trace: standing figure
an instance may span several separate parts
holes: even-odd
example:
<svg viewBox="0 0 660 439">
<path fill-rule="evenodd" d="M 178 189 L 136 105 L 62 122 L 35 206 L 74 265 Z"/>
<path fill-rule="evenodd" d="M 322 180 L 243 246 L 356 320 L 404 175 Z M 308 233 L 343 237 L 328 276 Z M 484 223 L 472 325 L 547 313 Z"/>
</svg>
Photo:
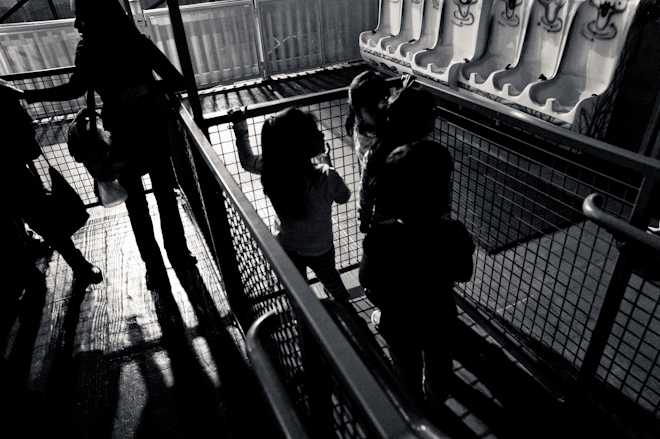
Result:
<svg viewBox="0 0 660 439">
<path fill-rule="evenodd" d="M 378 140 L 377 133 L 381 107 L 386 102 L 390 92 L 390 88 L 384 78 L 373 71 L 365 71 L 356 76 L 350 83 L 348 93 L 349 113 L 346 120 L 345 127 L 348 135 L 352 137 L 355 151 L 359 162 L 359 173 L 361 176 L 372 147 Z"/>
<path fill-rule="evenodd" d="M 76 284 L 85 286 L 102 282 L 103 276 L 99 268 L 91 264 L 75 246 L 69 235 L 58 228 L 57 222 L 49 220 L 49 214 L 66 215 L 66 212 L 45 212 L 44 208 L 48 204 L 47 193 L 39 177 L 29 165 L 42 153 L 35 137 L 35 130 L 31 119 L 20 103 L 21 91 L 14 91 L 3 82 L 0 86 L 0 128 L 3 132 L 4 154 L 5 165 L 1 174 L 2 187 L 12 189 L 5 192 L 5 207 L 2 214 L 7 216 L 5 224 L 15 224 L 15 227 L 4 227 L 3 231 L 10 236 L 5 243 L 17 242 L 19 236 L 12 235 L 18 230 L 22 236 L 25 232 L 24 223 L 26 223 L 43 238 L 46 243 L 59 252 L 62 257 L 72 269 Z M 22 260 L 18 254 L 14 255 L 10 254 L 10 262 L 4 264 L 10 267 Z M 20 276 L 25 273 L 18 269 L 9 271 L 10 276 Z"/>
<path fill-rule="evenodd" d="M 188 249 L 174 188 L 175 184 L 172 167 L 164 91 L 177 91 L 185 88 L 183 77 L 156 46 L 139 32 L 116 0 L 73 0 L 72 4 L 76 19 L 74 24 L 82 38 L 76 50 L 75 69 L 68 82 L 52 88 L 26 91 L 24 96 L 28 102 L 68 100 L 80 97 L 89 90 L 94 90 L 104 102 L 101 115 L 105 129 L 111 133 L 112 143 L 122 149 L 126 157 L 124 169 L 118 180 L 128 194 L 126 205 L 139 250 L 147 269 L 146 277 L 148 289 L 169 286 L 164 263 L 155 235 L 142 180 L 142 175 L 149 174 L 160 214 L 165 249 L 172 264 L 193 264 L 197 262 L 195 256 Z M 163 79 L 156 81 L 154 71 Z"/>
<path fill-rule="evenodd" d="M 439 143 L 425 140 L 396 148 L 388 157 L 383 167 L 377 191 L 379 205 L 386 219 L 376 222 L 363 241 L 363 256 L 359 270 L 359 278 L 367 297 L 380 308 L 379 332 L 387 342 L 395 373 L 403 387 L 426 412 L 430 419 L 434 420 L 448 395 L 453 373 L 452 347 L 454 343 L 458 319 L 454 296 L 454 282 L 467 282 L 472 277 L 474 242 L 463 224 L 450 218 L 452 158 L 448 150 Z"/>
<path fill-rule="evenodd" d="M 423 139 L 431 133 L 435 125 L 435 101 L 432 95 L 423 89 L 414 87 L 411 81 L 406 80 L 404 86 L 392 93 L 380 110 L 382 114 L 376 127 L 377 141 L 371 146 L 369 156 L 362 173 L 359 197 L 359 228 L 362 233 L 368 233 L 373 223 L 377 221 L 379 217 L 378 202 L 375 195 L 380 173 L 387 157 L 396 147 Z"/>
<path fill-rule="evenodd" d="M 232 108 L 229 112 L 234 126 L 240 162 L 246 171 L 260 174 L 264 192 L 269 198 L 277 214 L 276 237 L 303 277 L 307 278 L 307 267 L 311 268 L 323 285 L 327 293 L 335 299 L 344 301 L 350 298 L 335 264 L 335 253 L 332 220 L 332 203 L 346 203 L 350 198 L 350 190 L 342 178 L 330 164 L 325 148 L 324 135 L 319 129 L 313 116 L 298 109 L 289 108 L 268 118 L 262 127 L 261 136 L 262 155 L 252 153 L 244 111 Z M 324 158 L 321 163 L 314 159 L 320 156 Z"/>
</svg>

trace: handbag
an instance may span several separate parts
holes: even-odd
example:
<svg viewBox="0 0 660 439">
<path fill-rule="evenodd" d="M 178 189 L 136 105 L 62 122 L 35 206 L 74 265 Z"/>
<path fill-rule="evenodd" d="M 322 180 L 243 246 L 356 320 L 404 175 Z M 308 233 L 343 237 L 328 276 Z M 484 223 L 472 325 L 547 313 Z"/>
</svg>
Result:
<svg viewBox="0 0 660 439">
<path fill-rule="evenodd" d="M 125 156 L 122 150 L 113 144 L 111 134 L 104 129 L 101 115 L 96 111 L 93 91 L 89 90 L 87 94 L 88 107 L 79 110 L 68 128 L 68 135 L 67 142 L 70 155 L 79 163 L 83 163 L 92 177 L 96 180 L 109 182 L 115 180 L 120 176 L 125 164 Z"/>
<path fill-rule="evenodd" d="M 126 191 L 117 180 L 108 181 L 96 180 L 97 193 L 102 205 L 107 208 L 114 207 L 121 204 L 127 199 L 128 195 Z"/>
</svg>

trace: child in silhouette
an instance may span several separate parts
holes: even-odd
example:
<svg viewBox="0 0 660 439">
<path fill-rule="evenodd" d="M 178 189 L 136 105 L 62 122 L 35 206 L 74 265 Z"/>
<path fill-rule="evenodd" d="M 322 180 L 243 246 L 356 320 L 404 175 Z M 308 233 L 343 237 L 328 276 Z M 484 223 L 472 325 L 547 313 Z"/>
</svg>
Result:
<svg viewBox="0 0 660 439">
<path fill-rule="evenodd" d="M 312 115 L 295 108 L 289 108 L 269 117 L 263 125 L 261 133 L 262 154 L 254 155 L 250 144 L 244 110 L 236 109 L 228 110 L 236 138 L 240 162 L 246 171 L 260 175 L 264 191 L 269 198 L 277 214 L 276 233 L 279 242 L 302 275 L 306 277 L 307 267 L 312 269 L 327 291 L 335 300 L 347 300 L 349 295 L 335 266 L 335 253 L 332 223 L 332 203 L 347 203 L 350 197 L 350 190 L 336 170 L 331 165 L 325 149 L 324 137 Z M 320 156 L 325 158 L 321 163 L 313 159 Z"/>
<path fill-rule="evenodd" d="M 452 351 L 457 321 L 457 311 L 454 298 L 454 282 L 467 282 L 472 277 L 474 244 L 464 225 L 450 217 L 452 158 L 448 150 L 439 143 L 425 140 L 396 148 L 388 157 L 383 167 L 377 191 L 380 208 L 386 218 L 375 223 L 363 242 L 363 255 L 359 271 L 359 278 L 368 298 L 380 308 L 379 331 L 387 342 L 395 373 L 404 387 L 432 419 L 447 398 L 453 373 Z"/>
<path fill-rule="evenodd" d="M 376 189 L 381 171 L 388 156 L 396 147 L 423 139 L 433 131 L 435 123 L 435 99 L 429 92 L 421 88 L 413 86 L 413 81 L 407 78 L 401 88 L 392 93 L 380 110 L 379 123 L 376 128 L 377 140 L 370 148 L 369 157 L 364 166 L 361 178 L 361 186 L 359 196 L 359 228 L 362 233 L 368 233 L 372 225 L 381 215 L 378 208 L 378 201 L 376 195 Z"/>
</svg>

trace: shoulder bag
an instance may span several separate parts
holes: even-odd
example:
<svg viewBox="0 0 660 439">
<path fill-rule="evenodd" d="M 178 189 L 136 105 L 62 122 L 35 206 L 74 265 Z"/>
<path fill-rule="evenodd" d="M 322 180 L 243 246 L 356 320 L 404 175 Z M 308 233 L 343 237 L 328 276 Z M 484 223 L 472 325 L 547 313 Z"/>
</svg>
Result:
<svg viewBox="0 0 660 439">
<path fill-rule="evenodd" d="M 68 130 L 68 141 L 69 153 L 78 162 L 83 164 L 95 181 L 95 191 L 103 207 L 113 207 L 122 203 L 127 199 L 127 193 L 117 180 L 124 168 L 125 156 L 122 151 L 113 144 L 111 134 L 104 129 L 100 114 L 95 110 L 94 92 L 90 89 L 87 94 L 87 108 L 83 108 L 77 113 Z"/>
<path fill-rule="evenodd" d="M 119 177 L 124 167 L 125 157 L 123 152 L 113 144 L 111 134 L 104 129 L 100 114 L 96 111 L 93 90 L 89 90 L 87 94 L 87 107 L 82 109 L 78 112 L 68 128 L 68 137 L 67 141 L 70 155 L 79 163 L 83 163 L 92 177 L 99 181 L 113 181 Z"/>
</svg>

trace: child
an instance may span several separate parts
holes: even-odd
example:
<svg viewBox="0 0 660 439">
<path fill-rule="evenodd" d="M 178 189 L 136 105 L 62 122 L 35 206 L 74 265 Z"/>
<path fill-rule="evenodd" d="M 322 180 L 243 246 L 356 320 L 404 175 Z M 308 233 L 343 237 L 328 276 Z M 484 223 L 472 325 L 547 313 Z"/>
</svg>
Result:
<svg viewBox="0 0 660 439">
<path fill-rule="evenodd" d="M 306 278 L 307 266 L 312 269 L 329 294 L 336 300 L 347 300 L 349 295 L 335 266 L 335 254 L 332 224 L 332 206 L 334 202 L 342 204 L 349 201 L 350 190 L 336 170 L 330 166 L 327 154 L 323 154 L 325 145 L 324 137 L 312 115 L 291 107 L 268 118 L 262 128 L 261 137 L 262 155 L 252 154 L 244 112 L 239 109 L 231 109 L 228 113 L 234 125 L 240 162 L 246 171 L 260 174 L 264 192 L 269 198 L 278 216 L 276 224 L 276 237 L 302 275 Z M 317 163 L 311 159 L 321 155 L 325 156 L 325 163 Z"/>
<path fill-rule="evenodd" d="M 363 170 L 359 198 L 359 228 L 362 233 L 368 233 L 372 224 L 379 216 L 375 194 L 380 171 L 387 157 L 396 147 L 423 139 L 432 132 L 435 124 L 435 100 L 430 93 L 420 88 L 412 87 L 412 81 L 405 80 L 403 87 L 395 91 L 389 98 L 381 110 L 383 114 L 382 121 L 377 128 L 377 135 L 378 141 L 372 145 L 369 158 Z"/>
<path fill-rule="evenodd" d="M 359 174 L 361 175 L 370 150 L 377 140 L 376 127 L 378 123 L 379 109 L 386 100 L 389 94 L 389 87 L 384 79 L 373 71 L 365 71 L 354 78 L 349 87 L 348 94 L 349 112 L 345 127 L 347 132 L 353 139 L 354 147 L 359 163 Z"/>
<path fill-rule="evenodd" d="M 454 298 L 454 282 L 466 282 L 471 278 L 473 267 L 472 255 L 475 248 L 472 239 L 463 224 L 450 218 L 452 157 L 447 149 L 438 143 L 426 140 L 396 148 L 388 157 L 383 167 L 377 193 L 381 210 L 388 219 L 375 223 L 363 243 L 363 255 L 359 271 L 359 278 L 368 298 L 380 308 L 379 331 L 387 342 L 395 373 L 404 387 L 432 419 L 447 397 L 453 373 L 452 354 L 457 314 Z"/>
</svg>

